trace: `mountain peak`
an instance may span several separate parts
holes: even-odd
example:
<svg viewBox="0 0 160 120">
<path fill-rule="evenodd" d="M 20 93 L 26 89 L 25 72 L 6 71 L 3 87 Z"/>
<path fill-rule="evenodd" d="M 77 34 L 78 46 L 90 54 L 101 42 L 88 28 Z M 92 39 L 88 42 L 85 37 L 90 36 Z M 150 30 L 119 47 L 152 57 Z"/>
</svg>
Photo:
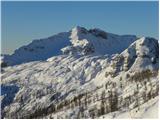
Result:
<svg viewBox="0 0 160 120">
<path fill-rule="evenodd" d="M 73 36 L 83 34 L 87 34 L 88 32 L 88 30 L 86 28 L 78 26 L 74 27 L 71 31 L 72 35 L 70 36 Z"/>
<path fill-rule="evenodd" d="M 65 55 L 69 54 L 74 55 L 78 55 L 83 56 L 93 54 L 93 53 L 97 55 L 103 55 L 107 54 L 110 55 L 115 54 L 119 54 L 129 47 L 132 43 L 138 39 L 135 35 L 118 35 L 106 32 L 98 28 L 91 29 L 87 30 L 86 28 L 78 26 L 75 26 L 70 32 L 66 32 L 62 34 L 60 33 L 51 37 L 34 41 L 27 45 L 23 46 L 16 50 L 15 50 L 14 54 L 8 56 L 4 56 L 2 61 L 6 62 L 9 65 L 15 65 L 19 64 L 33 61 L 46 60 L 51 57 L 54 56 L 65 54 Z M 152 39 L 143 37 L 141 41 L 142 42 L 147 40 L 144 39 Z"/>
<path fill-rule="evenodd" d="M 140 113 L 151 107 L 151 105 L 156 105 L 158 107 L 153 100 L 158 101 L 159 81 L 158 77 L 159 63 L 159 45 L 157 39 L 146 37 L 138 38 L 132 35 L 116 35 L 97 29 L 93 29 L 87 30 L 81 27 L 75 27 L 72 31 L 58 34 L 48 38 L 33 41 L 29 44 L 18 49 L 11 55 L 1 55 L 1 66 L 3 67 L 1 70 L 1 79 L 2 77 L 1 85 L 2 93 L 1 98 L 2 108 L 2 118 L 53 118 L 51 119 L 60 118 L 68 118 L 72 119 L 79 118 L 104 118 L 105 114 L 110 116 L 112 112 L 114 112 L 113 119 L 120 113 L 128 112 L 128 109 L 132 110 L 126 115 L 128 116 L 134 114 L 135 118 L 139 117 Z M 16 66 L 5 67 L 9 65 L 14 65 Z M 147 103 L 148 107 L 143 106 Z"/>
<path fill-rule="evenodd" d="M 85 27 L 77 26 L 76 26 L 71 29 L 73 30 L 78 30 L 87 29 Z"/>
</svg>

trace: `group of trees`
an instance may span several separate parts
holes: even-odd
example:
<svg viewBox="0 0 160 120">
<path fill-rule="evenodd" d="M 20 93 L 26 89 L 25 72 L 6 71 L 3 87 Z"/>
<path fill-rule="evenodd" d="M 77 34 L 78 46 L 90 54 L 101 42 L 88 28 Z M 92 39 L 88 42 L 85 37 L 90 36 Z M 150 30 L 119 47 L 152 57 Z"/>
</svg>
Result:
<svg viewBox="0 0 160 120">
<path fill-rule="evenodd" d="M 5 62 L 1 62 L 1 68 L 6 67 L 7 67 L 7 63 Z"/>
<path fill-rule="evenodd" d="M 118 95 L 116 91 L 111 91 L 113 90 L 109 91 L 108 90 L 108 94 L 107 98 L 106 95 L 105 91 L 102 92 L 101 97 L 101 108 L 100 106 L 101 110 L 100 108 L 100 114 L 98 115 L 103 115 L 108 113 L 111 112 L 119 110 L 118 109 Z"/>
<path fill-rule="evenodd" d="M 132 85 L 137 87 L 135 89 L 133 86 L 133 90 L 131 89 L 134 93 L 132 95 L 125 97 L 126 101 L 123 102 L 126 107 L 129 107 L 132 103 L 132 109 L 139 106 L 144 103 L 153 98 L 157 96 L 159 91 L 159 83 L 156 82 L 152 79 L 155 77 L 157 77 L 158 73 L 158 71 L 157 71 L 143 70 L 145 71 L 137 72 L 133 75 L 128 74 L 127 77 L 128 75 L 127 80 L 128 78 L 127 84 L 132 84 Z M 133 104 L 134 102 L 134 106 Z"/>
<path fill-rule="evenodd" d="M 90 117 L 93 118 L 106 114 L 112 112 L 117 111 L 122 108 L 126 108 L 135 109 L 133 108 L 138 107 L 142 104 L 146 102 L 152 98 L 158 95 L 159 88 L 157 85 L 153 90 L 152 87 L 153 87 L 152 82 L 150 85 L 151 89 L 147 88 L 147 82 L 144 82 L 143 87 L 146 87 L 146 92 L 140 92 L 140 88 L 139 86 L 140 82 L 137 82 L 137 87 L 138 88 L 134 89 L 134 94 L 132 95 L 130 95 L 124 98 L 123 95 L 118 95 L 117 91 L 111 89 L 109 92 L 106 85 L 106 90 L 104 90 L 100 93 L 102 94 L 95 94 L 87 92 L 74 97 L 73 98 L 68 100 L 64 100 L 49 108 L 47 108 L 47 112 L 45 113 L 49 114 L 55 112 L 56 112 L 67 109 L 73 109 L 76 107 L 80 108 L 79 109 L 79 111 L 77 115 L 77 118 L 84 118 L 86 117 L 84 113 L 87 109 Z M 96 106 L 95 104 L 94 108 L 88 110 L 88 106 L 94 102 L 96 102 Z M 134 104 L 132 108 L 129 107 L 133 104 Z M 116 85 L 114 82 L 114 87 L 116 87 Z M 40 112 L 43 113 L 44 115 L 44 112 Z M 98 103 L 100 104 L 97 104 Z"/>
<path fill-rule="evenodd" d="M 151 79 L 149 78 L 154 77 L 158 75 L 158 71 L 152 71 L 148 69 L 140 72 L 136 72 L 135 74 L 131 76 L 129 80 L 132 81 L 144 81 L 146 78 L 149 82 L 150 80 Z"/>
<path fill-rule="evenodd" d="M 75 110 L 73 109 L 77 107 L 79 108 L 79 112 L 77 114 L 77 118 L 86 118 L 85 113 L 87 111 L 89 112 L 89 116 L 92 118 L 98 117 L 105 114 L 112 112 L 117 111 L 122 108 L 126 108 L 133 109 L 136 107 L 138 107 L 142 104 L 153 98 L 159 94 L 159 88 L 158 84 L 157 84 L 150 79 L 150 77 L 156 76 L 159 72 L 154 72 L 154 73 L 148 70 L 144 71 L 140 72 L 142 73 L 136 73 L 133 75 L 128 74 L 126 79 L 129 79 L 130 84 L 131 84 L 137 88 L 133 87 L 132 93 L 131 95 L 129 91 L 129 95 L 125 97 L 124 96 L 123 94 L 118 94 L 117 89 L 117 84 L 111 81 L 107 82 L 104 87 L 106 88 L 100 92 L 96 92 L 100 89 L 98 88 L 94 91 L 87 91 L 77 95 L 71 98 L 66 99 L 66 98 L 61 99 L 61 98 L 56 96 L 58 95 L 56 94 L 52 96 L 53 103 L 47 107 L 43 108 L 38 108 L 33 112 L 21 118 L 37 118 L 44 117 L 51 114 L 61 111 L 64 111 L 70 109 Z M 125 83 L 122 82 L 122 78 L 120 78 L 120 82 L 123 84 L 121 89 L 124 89 Z M 93 103 L 97 103 L 92 108 L 88 107 Z M 143 92 L 141 91 L 142 89 L 143 87 Z"/>
</svg>

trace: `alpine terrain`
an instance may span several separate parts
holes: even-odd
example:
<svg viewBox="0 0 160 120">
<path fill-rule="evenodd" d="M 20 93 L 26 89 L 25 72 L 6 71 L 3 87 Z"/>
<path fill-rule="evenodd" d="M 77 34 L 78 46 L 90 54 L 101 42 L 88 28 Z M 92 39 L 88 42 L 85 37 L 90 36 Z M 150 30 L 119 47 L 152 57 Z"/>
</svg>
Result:
<svg viewBox="0 0 160 120">
<path fill-rule="evenodd" d="M 158 118 L 159 83 L 158 77 L 159 67 L 159 41 L 150 37 L 144 37 L 140 38 L 134 35 L 119 35 L 106 32 L 97 28 L 88 30 L 85 28 L 77 26 L 68 32 L 63 32 L 44 39 L 33 40 L 30 44 L 23 46 L 14 51 L 13 55 L 1 55 L 1 118 L 12 118 L 16 119 L 21 118 L 56 118 L 60 119 L 65 118 L 71 119 L 82 118 Z"/>
</svg>

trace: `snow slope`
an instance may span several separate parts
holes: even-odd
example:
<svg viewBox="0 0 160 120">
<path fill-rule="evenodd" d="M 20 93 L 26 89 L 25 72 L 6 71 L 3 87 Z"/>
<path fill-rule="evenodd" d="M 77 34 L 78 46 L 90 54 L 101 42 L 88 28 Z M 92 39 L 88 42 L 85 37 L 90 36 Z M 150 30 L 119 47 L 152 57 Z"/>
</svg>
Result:
<svg viewBox="0 0 160 120">
<path fill-rule="evenodd" d="M 41 60 L 45 60 L 50 57 L 61 54 L 60 49 L 64 47 L 69 44 L 69 32 L 63 32 L 65 33 L 60 33 L 58 34 L 44 39 L 34 40 L 29 44 L 21 47 L 14 51 L 14 53 L 12 55 L 4 56 L 3 61 L 9 65 L 14 65 L 28 62 L 33 61 Z"/>
<path fill-rule="evenodd" d="M 61 55 L 62 53 L 67 54 L 84 55 L 93 53 L 104 54 L 110 54 L 119 53 L 121 52 L 129 46 L 132 42 L 136 40 L 136 36 L 132 35 L 122 35 L 122 36 L 104 32 L 104 31 L 98 29 L 94 29 L 88 30 L 82 27 L 76 27 L 71 30 L 72 31 L 60 33 L 51 37 L 38 40 L 33 40 L 30 44 L 23 46 L 16 50 L 15 50 L 14 54 L 8 56 L 4 56 L 3 60 L 1 60 L 9 65 L 14 65 L 28 62 L 32 61 L 45 60 L 48 58 L 53 57 L 51 56 Z"/>
<path fill-rule="evenodd" d="M 159 66 L 159 58 L 158 53 L 159 45 L 157 40 L 152 38 L 144 37 L 136 40 L 135 36 L 121 36 L 108 33 L 98 29 L 88 30 L 81 27 L 76 27 L 69 32 L 56 35 L 59 39 L 52 39 L 56 36 L 44 40 L 34 41 L 26 47 L 26 50 L 22 47 L 18 49 L 15 53 L 7 58 L 3 57 L 3 62 L 8 62 L 11 66 L 2 68 L 1 73 L 1 86 L 2 118 L 74 118 L 142 118 L 149 117 L 157 118 L 157 112 L 158 106 L 157 106 L 159 87 L 159 80 L 158 76 Z M 149 115 L 153 112 L 155 112 L 152 117 Z M 34 48 L 34 51 L 27 51 Z M 37 44 L 39 48 L 35 48 Z M 63 53 L 59 53 L 61 49 Z M 24 57 L 19 57 L 24 54 Z M 39 45 L 44 45 L 44 49 L 42 46 Z"/>
<path fill-rule="evenodd" d="M 115 118 L 118 119 L 125 119 L 123 118 L 130 119 L 137 119 L 135 118 L 144 119 L 154 119 L 158 118 L 158 114 L 159 98 L 157 97 L 153 99 L 152 99 L 141 106 L 140 106 L 139 110 L 138 108 L 134 108 L 136 109 L 120 112 L 116 112 L 105 115 L 100 117 L 100 118 L 111 119 Z"/>
</svg>

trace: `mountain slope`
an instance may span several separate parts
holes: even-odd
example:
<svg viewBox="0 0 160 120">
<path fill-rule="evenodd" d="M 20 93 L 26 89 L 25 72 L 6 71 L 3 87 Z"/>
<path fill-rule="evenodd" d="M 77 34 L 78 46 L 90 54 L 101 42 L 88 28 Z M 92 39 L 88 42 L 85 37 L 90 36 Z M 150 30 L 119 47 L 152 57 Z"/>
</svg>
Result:
<svg viewBox="0 0 160 120">
<path fill-rule="evenodd" d="M 25 58 L 27 63 L 23 63 L 16 58 L 17 62 L 13 61 L 14 65 L 2 68 L 1 79 L 1 86 L 2 118 L 81 118 L 124 118 L 132 113 L 139 118 L 145 117 L 144 111 L 155 105 L 158 101 L 159 83 L 158 76 L 159 66 L 159 58 L 158 53 L 159 45 L 156 39 L 145 37 L 135 40 L 134 37 L 128 36 L 120 36 L 112 34 L 99 30 L 86 30 L 85 28 L 77 27 L 68 33 L 66 37 L 68 41 L 65 46 L 56 48 L 63 51 L 52 57 L 46 56 L 36 58 L 37 62 L 32 56 L 34 54 L 30 52 L 31 56 Z M 48 41 L 42 40 L 38 42 L 44 41 L 43 45 L 48 44 Z M 119 47 L 120 43 L 118 42 L 123 42 L 124 46 Z M 52 47 L 48 47 L 45 52 L 49 51 Z M 17 58 L 14 54 L 9 57 Z M 24 50 L 17 50 L 22 54 Z M 37 45 L 37 40 L 34 45 L 31 43 L 34 47 Z M 114 45 L 107 45 L 112 43 Z M 61 37 L 60 40 L 64 41 Z M 110 37 L 114 35 L 114 38 Z M 28 53 L 24 53 L 24 55 Z"/>
<path fill-rule="evenodd" d="M 132 43 L 129 47 L 120 54 L 115 55 L 112 59 L 110 66 L 110 69 L 108 69 L 108 73 L 106 74 L 112 74 L 110 75 L 114 76 L 118 74 L 123 71 L 127 71 L 132 72 L 137 71 L 142 71 L 147 69 L 154 70 L 158 70 L 159 64 L 159 44 L 157 40 L 153 38 L 146 37 L 142 37 L 144 38 L 141 38 Z"/>
<path fill-rule="evenodd" d="M 136 36 L 132 35 L 122 35 L 122 36 L 104 32 L 104 31 L 97 29 L 92 29 L 88 30 L 82 27 L 76 27 L 71 30 L 72 31 L 57 34 L 48 38 L 37 40 L 35 40 L 29 44 L 25 46 L 20 47 L 19 49 L 15 50 L 14 54 L 10 55 L 4 57 L 2 61 L 8 65 L 14 65 L 28 62 L 32 61 L 45 60 L 53 56 L 64 54 L 86 55 L 91 53 L 100 54 L 113 54 L 122 52 L 125 49 L 134 41 L 136 40 Z"/>
<path fill-rule="evenodd" d="M 48 38 L 38 40 L 34 40 L 29 44 L 25 46 L 23 46 L 16 50 L 15 51 L 12 55 L 7 56 L 3 58 L 3 62 L 7 63 L 9 65 L 14 65 L 28 62 L 33 61 L 41 60 L 45 60 L 50 57 L 61 54 L 60 49 L 64 47 L 69 44 L 69 32 L 64 32 L 66 33 L 60 33 L 56 35 L 52 36 Z"/>
</svg>

